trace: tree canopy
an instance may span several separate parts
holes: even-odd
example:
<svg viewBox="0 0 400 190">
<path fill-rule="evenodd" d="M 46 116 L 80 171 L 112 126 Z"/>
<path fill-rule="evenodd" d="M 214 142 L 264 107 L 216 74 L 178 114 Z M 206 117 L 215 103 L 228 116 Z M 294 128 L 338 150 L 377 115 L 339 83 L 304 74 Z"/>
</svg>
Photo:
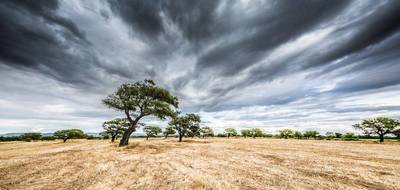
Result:
<svg viewBox="0 0 400 190">
<path fill-rule="evenodd" d="M 68 129 L 66 130 L 61 130 L 54 132 L 54 136 L 60 139 L 64 139 L 63 140 L 65 143 L 68 139 L 79 138 L 85 138 L 86 136 L 86 135 L 82 130 L 78 129 Z"/>
<path fill-rule="evenodd" d="M 236 136 L 237 134 L 237 133 L 236 129 L 232 128 L 226 128 L 225 131 L 226 136 L 229 138 L 231 136 Z"/>
<path fill-rule="evenodd" d="M 280 136 L 286 139 L 292 137 L 294 135 L 294 131 L 291 129 L 283 129 L 279 130 L 279 132 Z"/>
<path fill-rule="evenodd" d="M 161 128 L 157 126 L 145 126 L 143 130 L 146 134 L 147 135 L 146 139 L 149 139 L 147 138 L 152 137 L 156 136 L 162 132 Z"/>
<path fill-rule="evenodd" d="M 127 145 L 129 140 L 130 135 L 137 129 L 139 120 L 144 117 L 152 115 L 157 117 L 160 119 L 164 119 L 167 117 L 172 117 L 175 115 L 174 108 L 178 108 L 178 102 L 177 98 L 171 95 L 169 91 L 163 88 L 159 87 L 151 80 L 146 80 L 138 82 L 131 84 L 124 84 L 119 87 L 116 92 L 103 99 L 103 103 L 110 108 L 123 112 L 130 123 L 130 126 L 125 130 L 120 142 L 120 146 Z"/>
</svg>

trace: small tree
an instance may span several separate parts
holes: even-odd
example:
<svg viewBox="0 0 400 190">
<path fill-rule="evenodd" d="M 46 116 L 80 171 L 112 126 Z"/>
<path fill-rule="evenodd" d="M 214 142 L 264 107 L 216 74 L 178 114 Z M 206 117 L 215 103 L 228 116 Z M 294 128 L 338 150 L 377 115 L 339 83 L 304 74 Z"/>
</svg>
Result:
<svg viewBox="0 0 400 190">
<path fill-rule="evenodd" d="M 384 117 L 376 117 L 378 118 L 363 120 L 361 123 L 352 125 L 356 129 L 358 129 L 363 130 L 365 134 L 369 135 L 370 134 L 376 134 L 379 136 L 380 142 L 384 142 L 384 136 L 389 133 L 392 133 L 397 130 L 400 126 L 400 121 L 398 120 L 393 119 Z"/>
<path fill-rule="evenodd" d="M 212 128 L 205 126 L 206 127 L 202 127 L 200 130 L 200 133 L 203 138 L 206 137 L 210 136 L 214 136 L 214 132 Z"/>
<path fill-rule="evenodd" d="M 300 139 L 304 136 L 303 135 L 300 131 L 295 131 L 293 135 L 295 138 Z"/>
<path fill-rule="evenodd" d="M 303 135 L 305 137 L 308 139 L 308 138 L 312 138 L 316 139 L 317 135 L 319 135 L 319 132 L 314 130 L 308 130 L 310 131 L 305 131 Z"/>
<path fill-rule="evenodd" d="M 263 135 L 263 131 L 262 130 L 258 128 L 255 128 L 250 130 L 250 135 L 254 138 L 258 137 L 262 137 Z"/>
<path fill-rule="evenodd" d="M 242 136 L 246 138 L 246 137 L 250 137 L 251 135 L 251 131 L 247 129 L 244 129 L 240 131 Z"/>
<path fill-rule="evenodd" d="M 103 129 L 105 130 L 102 134 L 103 138 L 106 134 L 107 135 L 111 136 L 111 142 L 114 142 L 116 138 L 117 138 L 124 133 L 124 132 L 130 125 L 129 121 L 125 118 L 117 118 L 103 123 Z"/>
<path fill-rule="evenodd" d="M 183 116 L 175 116 L 170 123 L 170 124 L 177 132 L 179 136 L 179 142 L 181 142 L 183 137 L 184 136 L 191 131 L 192 128 L 198 129 L 201 121 L 200 116 L 196 114 L 187 114 Z"/>
<path fill-rule="evenodd" d="M 225 128 L 225 133 L 228 138 L 231 136 L 236 136 L 237 134 L 237 133 L 236 129 L 232 128 L 227 128 L 226 130 Z"/>
<path fill-rule="evenodd" d="M 342 137 L 342 133 L 337 133 L 336 131 L 335 136 L 335 138 L 341 138 Z"/>
<path fill-rule="evenodd" d="M 152 137 L 155 137 L 156 136 L 162 132 L 161 128 L 157 126 L 145 126 L 143 129 L 146 134 L 146 139 L 147 141 L 150 136 Z"/>
<path fill-rule="evenodd" d="M 176 133 L 176 132 L 172 126 L 169 126 L 165 128 L 163 132 L 163 133 L 166 139 L 169 135 L 172 135 Z"/>
<path fill-rule="evenodd" d="M 280 137 L 282 137 L 286 139 L 293 136 L 294 135 L 294 131 L 291 129 L 283 129 L 279 131 L 280 135 Z"/>
<path fill-rule="evenodd" d="M 69 139 L 80 138 L 85 138 L 86 136 L 86 135 L 82 130 L 78 129 L 68 129 L 66 130 L 61 130 L 54 132 L 54 136 L 60 139 L 63 139 L 63 142 L 65 142 Z"/>
<path fill-rule="evenodd" d="M 119 146 L 123 146 L 128 144 L 130 135 L 138 128 L 138 124 L 140 119 L 144 117 L 152 115 L 157 117 L 160 119 L 164 119 L 167 117 L 174 117 L 175 113 L 173 109 L 178 107 L 178 102 L 177 98 L 171 95 L 170 92 L 163 88 L 159 87 L 151 80 L 145 80 L 142 82 L 137 82 L 133 84 L 124 84 L 119 87 L 116 92 L 103 99 L 103 103 L 110 108 L 123 112 L 128 120 L 130 125 L 124 132 L 120 141 Z"/>
</svg>

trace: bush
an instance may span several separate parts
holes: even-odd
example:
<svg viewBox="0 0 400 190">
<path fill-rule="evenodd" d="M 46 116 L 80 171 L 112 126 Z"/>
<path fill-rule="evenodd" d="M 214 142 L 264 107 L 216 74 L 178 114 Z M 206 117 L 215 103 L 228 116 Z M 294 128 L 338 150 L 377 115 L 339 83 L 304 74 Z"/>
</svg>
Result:
<svg viewBox="0 0 400 190">
<path fill-rule="evenodd" d="M 41 140 L 47 141 L 56 140 L 56 137 L 54 136 L 44 136 L 40 138 L 42 139 Z"/>
<path fill-rule="evenodd" d="M 354 141 L 358 140 L 358 137 L 353 134 L 355 133 L 346 133 L 342 135 L 342 140 L 347 141 Z"/>
<path fill-rule="evenodd" d="M 41 133 L 23 133 L 25 134 L 21 135 L 21 139 L 25 141 L 29 142 L 33 140 L 40 140 L 42 136 Z"/>
</svg>

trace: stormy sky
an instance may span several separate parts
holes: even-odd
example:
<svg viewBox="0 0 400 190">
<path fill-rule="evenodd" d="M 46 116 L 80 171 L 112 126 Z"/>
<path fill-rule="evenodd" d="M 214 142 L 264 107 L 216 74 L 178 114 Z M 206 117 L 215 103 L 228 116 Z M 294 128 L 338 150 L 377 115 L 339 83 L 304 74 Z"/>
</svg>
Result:
<svg viewBox="0 0 400 190">
<path fill-rule="evenodd" d="M 363 119 L 381 115 L 400 119 L 400 0 L 325 1 L 321 0 L 205 0 L 199 1 L 167 0 L 161 1 L 107 0 L 85 1 L 72 0 L 64 1 L 38 0 L 2 0 L 0 7 L 0 133 L 37 131 L 46 132 L 69 128 L 79 128 L 89 132 L 99 132 L 103 121 L 124 115 L 106 108 L 100 101 L 123 83 L 152 79 L 159 85 L 169 90 L 178 97 L 182 111 L 200 113 L 204 125 L 211 126 L 218 132 L 229 126 L 239 129 L 259 127 L 268 132 L 275 132 L 281 128 L 291 128 L 299 130 L 317 129 L 323 132 L 330 131 L 344 132 L 353 130 L 351 125 Z M 148 118 L 143 121 L 148 124 L 166 124 L 152 118 Z"/>
</svg>

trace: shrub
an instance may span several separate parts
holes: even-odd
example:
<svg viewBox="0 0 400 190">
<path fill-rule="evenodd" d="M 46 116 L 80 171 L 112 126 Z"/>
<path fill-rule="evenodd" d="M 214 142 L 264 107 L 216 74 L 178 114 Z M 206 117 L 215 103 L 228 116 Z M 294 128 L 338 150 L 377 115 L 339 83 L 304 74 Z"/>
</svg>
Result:
<svg viewBox="0 0 400 190">
<path fill-rule="evenodd" d="M 33 140 L 40 140 L 42 136 L 41 133 L 23 133 L 25 134 L 21 135 L 21 139 L 25 141 L 29 142 Z"/>
<path fill-rule="evenodd" d="M 54 136 L 42 136 L 41 139 L 42 140 L 48 141 L 55 140 L 56 140 L 56 137 Z"/>
</svg>

